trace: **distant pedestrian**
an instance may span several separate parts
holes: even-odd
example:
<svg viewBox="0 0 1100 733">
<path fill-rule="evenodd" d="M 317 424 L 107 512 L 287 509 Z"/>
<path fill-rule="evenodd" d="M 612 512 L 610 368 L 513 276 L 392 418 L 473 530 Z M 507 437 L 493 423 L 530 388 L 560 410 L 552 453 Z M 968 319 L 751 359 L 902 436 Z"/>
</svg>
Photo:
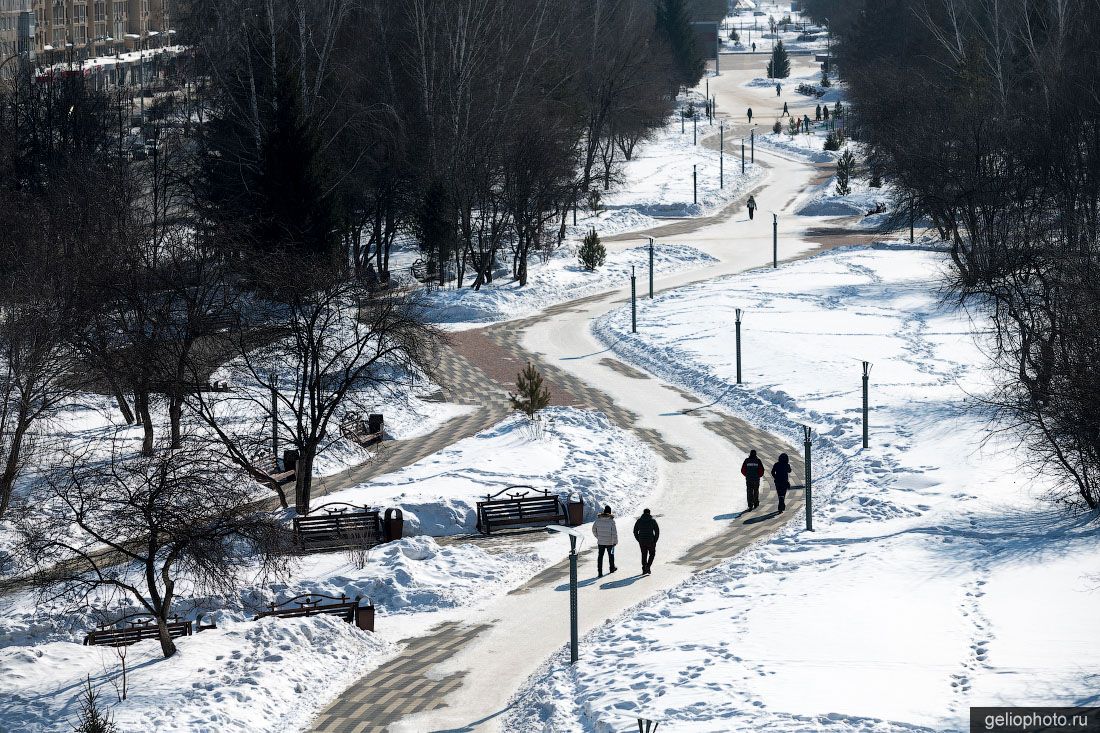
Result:
<svg viewBox="0 0 1100 733">
<path fill-rule="evenodd" d="M 615 562 L 615 547 L 618 542 L 616 523 L 609 505 L 605 505 L 603 512 L 598 515 L 592 527 L 592 531 L 597 540 L 598 548 L 597 568 L 599 577 L 603 577 L 603 559 L 606 552 L 609 562 L 609 573 L 613 573 L 617 570 Z"/>
<path fill-rule="evenodd" d="M 754 42 L 752 42 L 751 46 L 752 48 L 752 52 L 755 53 L 756 51 L 756 43 Z"/>
<path fill-rule="evenodd" d="M 751 106 L 747 111 L 747 115 L 749 124 L 751 124 L 753 113 Z"/>
<path fill-rule="evenodd" d="M 811 129 L 811 123 L 810 119 L 807 114 L 804 114 L 803 119 L 803 128 L 804 132 L 809 133 Z"/>
<path fill-rule="evenodd" d="M 659 538 L 660 531 L 658 523 L 652 515 L 650 509 L 646 508 L 635 524 L 633 531 L 634 536 L 639 545 L 641 553 L 642 575 L 651 574 L 651 569 L 655 554 L 656 545 Z"/>
<path fill-rule="evenodd" d="M 781 95 L 781 88 L 782 88 L 780 83 L 776 83 L 776 89 L 777 97 Z"/>
<path fill-rule="evenodd" d="M 759 490 L 760 480 L 764 475 L 764 463 L 757 457 L 756 450 L 751 450 L 749 455 L 742 464 L 741 471 L 746 480 L 747 511 L 758 508 L 759 504 Z"/>
<path fill-rule="evenodd" d="M 747 201 L 747 205 L 750 221 L 753 220 L 754 212 L 757 206 L 754 196 L 750 195 Z"/>
<path fill-rule="evenodd" d="M 784 101 L 781 117 L 786 116 L 790 116 L 790 114 L 788 108 L 788 103 Z"/>
<path fill-rule="evenodd" d="M 778 511 L 781 512 L 785 511 L 785 497 L 787 492 L 790 488 L 790 483 L 789 474 L 792 472 L 787 453 L 782 453 L 771 469 L 771 473 L 778 497 Z"/>
</svg>

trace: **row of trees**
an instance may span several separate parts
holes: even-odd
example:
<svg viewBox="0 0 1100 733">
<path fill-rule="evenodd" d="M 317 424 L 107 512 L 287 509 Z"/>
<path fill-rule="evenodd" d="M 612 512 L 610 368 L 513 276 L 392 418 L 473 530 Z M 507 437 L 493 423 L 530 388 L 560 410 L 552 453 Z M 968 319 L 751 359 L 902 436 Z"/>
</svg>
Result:
<svg viewBox="0 0 1100 733">
<path fill-rule="evenodd" d="M 39 577 L 73 601 L 85 601 L 113 588 L 158 619 L 165 656 L 175 651 L 166 629 L 179 577 L 216 591 L 234 582 L 241 568 L 278 557 L 280 532 L 271 515 L 256 514 L 252 486 L 264 483 L 286 507 L 292 502 L 275 479 L 280 444 L 298 450 L 293 503 L 299 514 L 310 508 L 313 463 L 339 431 L 333 428 L 363 397 L 372 401 L 430 371 L 438 338 L 417 295 L 390 286 L 390 253 L 399 236 L 416 243 L 439 281 L 450 271 L 476 288 L 491 280 L 501 258 L 522 285 L 530 255 L 557 243 L 569 212 L 594 187 L 612 185 L 617 161 L 666 118 L 680 85 L 697 83 L 702 71 L 683 0 L 538 0 L 523 5 L 501 0 L 316 0 L 196 0 L 180 28 L 193 47 L 175 61 L 167 89 L 150 101 L 91 88 L 79 74 L 40 83 L 26 67 L 0 87 L 0 518 L 16 518 L 23 531 L 25 556 L 52 570 Z M 141 426 L 140 447 L 115 438 L 88 450 L 45 444 L 53 417 L 80 391 L 111 396 L 123 423 Z M 36 489 L 17 502 L 15 488 L 38 454 Z M 230 376 L 232 392 L 211 391 L 210 382 Z M 49 503 L 48 522 L 37 505 Z"/>
<path fill-rule="evenodd" d="M 948 0 L 914 4 L 905 0 L 850 3 L 810 0 L 809 9 L 828 13 L 841 37 L 838 59 L 850 85 L 856 134 L 866 141 L 871 169 L 888 177 L 898 193 L 898 209 L 925 214 L 950 246 L 954 292 L 961 301 L 989 315 L 994 326 L 992 353 L 1001 370 L 994 403 L 1040 459 L 1039 465 L 1056 467 L 1069 489 L 1062 497 L 1094 509 L 1100 506 L 1100 339 L 1095 325 L 1100 299 L 1095 277 L 1100 263 L 1100 82 L 1092 71 L 1099 59 L 1100 8 L 1086 0 Z"/>
</svg>

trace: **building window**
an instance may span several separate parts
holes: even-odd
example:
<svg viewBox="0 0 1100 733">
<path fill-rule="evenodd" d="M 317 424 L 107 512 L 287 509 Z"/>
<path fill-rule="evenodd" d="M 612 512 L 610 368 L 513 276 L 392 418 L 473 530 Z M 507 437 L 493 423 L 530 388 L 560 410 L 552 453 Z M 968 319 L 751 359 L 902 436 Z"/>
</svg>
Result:
<svg viewBox="0 0 1100 733">
<path fill-rule="evenodd" d="M 106 2 L 103 0 L 94 3 L 94 20 L 98 23 L 105 23 L 106 19 Z"/>
</svg>

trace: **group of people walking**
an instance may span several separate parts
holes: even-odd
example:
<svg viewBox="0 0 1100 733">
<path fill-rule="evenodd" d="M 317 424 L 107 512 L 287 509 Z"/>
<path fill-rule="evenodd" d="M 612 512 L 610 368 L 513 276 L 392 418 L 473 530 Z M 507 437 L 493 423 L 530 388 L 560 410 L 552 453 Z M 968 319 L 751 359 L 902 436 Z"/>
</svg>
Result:
<svg viewBox="0 0 1100 733">
<path fill-rule="evenodd" d="M 610 506 L 606 505 L 591 527 L 597 542 L 597 577 L 603 577 L 605 555 L 608 561 L 608 573 L 615 573 L 617 569 L 615 551 L 619 541 L 615 518 Z M 650 575 L 661 530 L 650 509 L 646 508 L 634 524 L 633 535 L 639 546 L 641 558 L 641 575 Z M 751 450 L 749 455 L 742 464 L 741 472 L 746 482 L 747 512 L 760 506 L 760 480 L 765 474 L 765 467 L 755 450 Z M 785 496 L 790 487 L 791 468 L 788 455 L 783 452 L 770 470 L 778 498 L 778 512 L 785 512 Z"/>
<path fill-rule="evenodd" d="M 745 478 L 746 484 L 747 512 L 759 508 L 760 502 L 759 496 L 760 480 L 765 474 L 764 464 L 758 456 L 755 450 L 751 450 L 749 455 L 742 464 L 741 473 Z M 782 452 L 770 471 L 775 487 L 778 499 L 778 512 L 785 512 L 785 496 L 790 487 L 790 478 L 791 468 L 788 455 Z"/>
</svg>

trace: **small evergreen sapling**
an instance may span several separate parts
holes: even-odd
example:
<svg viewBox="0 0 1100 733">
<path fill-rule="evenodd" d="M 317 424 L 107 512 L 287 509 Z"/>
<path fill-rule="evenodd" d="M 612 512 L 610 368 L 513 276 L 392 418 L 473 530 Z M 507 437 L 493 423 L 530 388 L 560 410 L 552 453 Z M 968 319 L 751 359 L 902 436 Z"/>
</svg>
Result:
<svg viewBox="0 0 1100 733">
<path fill-rule="evenodd" d="M 116 733 L 117 729 L 109 710 L 106 706 L 100 708 L 98 693 L 93 689 L 89 676 L 86 680 L 80 704 L 80 710 L 77 724 L 73 728 L 74 733 Z"/>
<path fill-rule="evenodd" d="M 823 69 L 822 72 L 821 82 L 821 86 L 827 88 L 831 86 L 831 82 L 829 76 L 828 69 Z"/>
<path fill-rule="evenodd" d="M 840 142 L 835 131 L 829 131 L 824 143 L 824 149 L 827 151 L 836 151 L 840 149 Z"/>
<path fill-rule="evenodd" d="M 772 126 L 772 130 L 774 134 L 779 135 L 782 131 L 782 125 L 780 121 L 776 120 Z"/>
<path fill-rule="evenodd" d="M 578 258 L 581 264 L 586 270 L 593 271 L 604 264 L 606 259 L 606 250 L 600 241 L 599 237 L 594 228 L 584 238 L 581 246 L 578 251 Z"/>
<path fill-rule="evenodd" d="M 539 412 L 550 404 L 550 391 L 544 386 L 542 376 L 530 361 L 525 369 L 517 375 L 517 394 L 509 394 L 513 408 L 526 414 L 533 437 L 538 438 L 542 436 L 542 425 Z"/>
<path fill-rule="evenodd" d="M 836 193 L 840 196 L 848 196 L 851 192 L 850 183 L 855 167 L 855 158 L 850 149 L 846 148 L 838 160 L 837 167 L 837 174 Z"/>
</svg>

